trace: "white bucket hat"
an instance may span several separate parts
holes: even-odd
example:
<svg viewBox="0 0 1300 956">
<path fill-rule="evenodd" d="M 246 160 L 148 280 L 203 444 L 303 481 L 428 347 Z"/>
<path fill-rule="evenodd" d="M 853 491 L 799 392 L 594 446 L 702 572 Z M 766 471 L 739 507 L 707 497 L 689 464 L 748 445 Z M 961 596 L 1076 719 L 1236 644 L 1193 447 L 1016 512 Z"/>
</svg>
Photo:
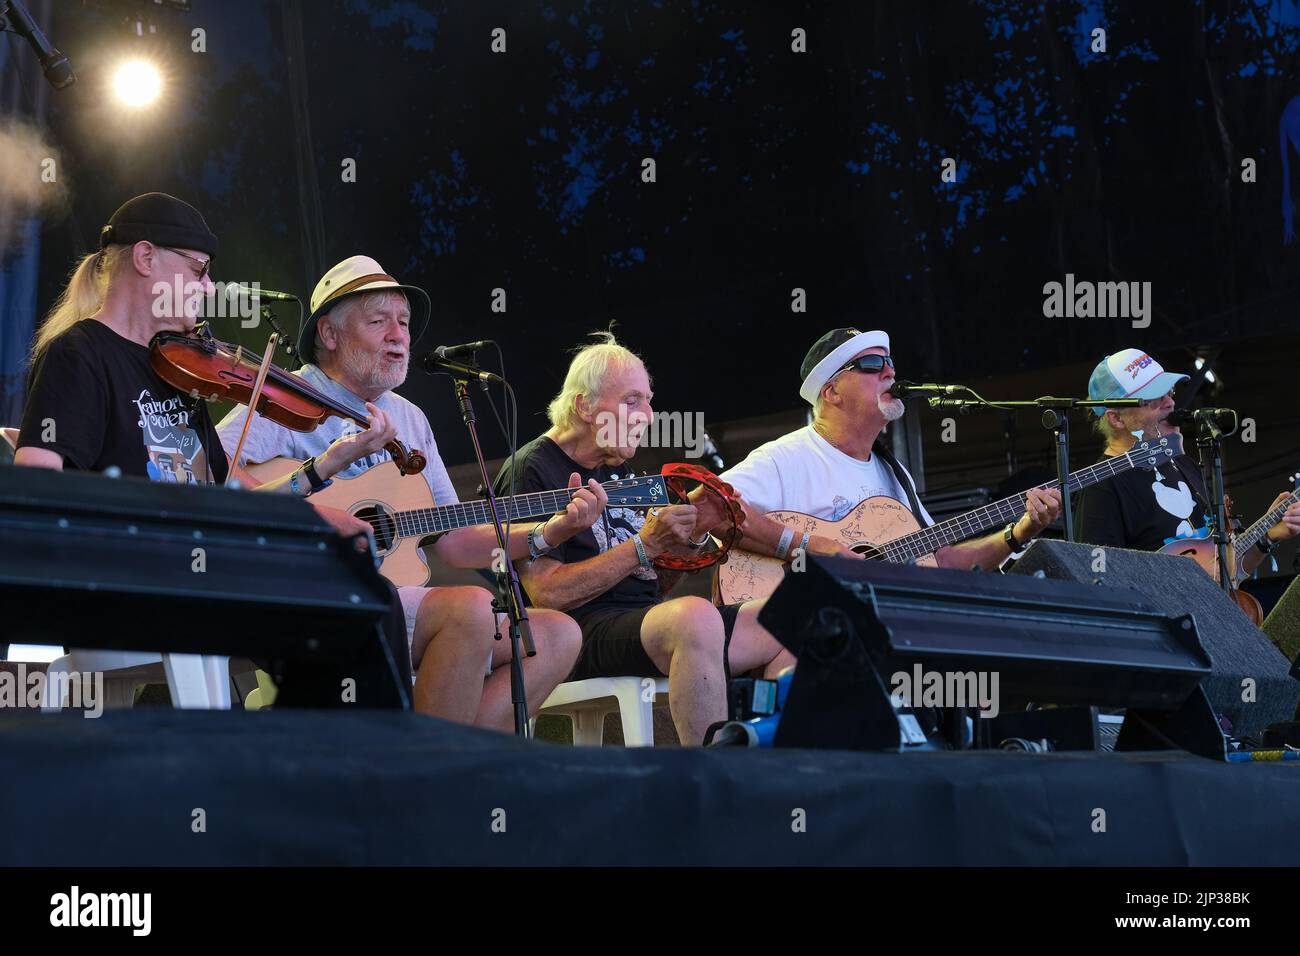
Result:
<svg viewBox="0 0 1300 956">
<path fill-rule="evenodd" d="M 419 287 L 402 284 L 386 272 L 374 258 L 358 255 L 344 260 L 329 269 L 316 285 L 311 296 L 311 313 L 302 331 L 298 347 L 299 354 L 304 362 L 315 363 L 316 328 L 320 316 L 326 313 L 342 298 L 357 293 L 386 289 L 398 290 L 406 293 L 411 310 L 411 344 L 415 344 L 427 327 L 432 309 L 427 293 Z"/>
</svg>

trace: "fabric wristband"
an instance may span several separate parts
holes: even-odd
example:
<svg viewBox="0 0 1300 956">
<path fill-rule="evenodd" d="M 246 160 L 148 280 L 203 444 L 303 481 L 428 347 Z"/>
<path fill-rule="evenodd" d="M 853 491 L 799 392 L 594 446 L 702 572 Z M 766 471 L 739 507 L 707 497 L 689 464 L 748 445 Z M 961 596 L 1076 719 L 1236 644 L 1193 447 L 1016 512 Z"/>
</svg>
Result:
<svg viewBox="0 0 1300 956">
<path fill-rule="evenodd" d="M 793 537 L 793 529 L 786 527 L 783 532 L 776 548 L 775 555 L 779 560 L 784 560 L 789 550 Z"/>
<path fill-rule="evenodd" d="M 535 560 L 552 550 L 554 547 L 545 542 L 544 531 L 546 521 L 538 523 L 530 532 L 527 540 L 530 559 Z"/>
<path fill-rule="evenodd" d="M 653 566 L 646 553 L 642 539 L 639 533 L 633 536 L 633 540 L 640 565 L 643 569 L 651 569 Z"/>
</svg>

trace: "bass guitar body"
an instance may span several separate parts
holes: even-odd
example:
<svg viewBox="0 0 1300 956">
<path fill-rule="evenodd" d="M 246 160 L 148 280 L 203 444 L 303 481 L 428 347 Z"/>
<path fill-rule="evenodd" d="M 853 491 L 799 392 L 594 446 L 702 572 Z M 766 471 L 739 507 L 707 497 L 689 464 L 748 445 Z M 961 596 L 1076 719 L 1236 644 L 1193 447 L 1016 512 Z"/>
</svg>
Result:
<svg viewBox="0 0 1300 956">
<path fill-rule="evenodd" d="M 831 538 L 857 553 L 869 556 L 881 556 L 880 545 L 919 530 L 918 523 L 905 505 L 886 495 L 866 499 L 839 521 L 824 520 L 796 511 L 777 511 L 767 513 L 768 518 L 795 531 L 791 550 L 797 547 L 804 533 Z M 734 604 L 768 597 L 783 580 L 786 564 L 777 559 L 736 548 L 731 552 L 726 563 L 719 566 L 716 585 L 717 599 L 720 604 Z M 936 564 L 933 554 L 916 559 L 919 565 L 932 566 Z"/>
</svg>

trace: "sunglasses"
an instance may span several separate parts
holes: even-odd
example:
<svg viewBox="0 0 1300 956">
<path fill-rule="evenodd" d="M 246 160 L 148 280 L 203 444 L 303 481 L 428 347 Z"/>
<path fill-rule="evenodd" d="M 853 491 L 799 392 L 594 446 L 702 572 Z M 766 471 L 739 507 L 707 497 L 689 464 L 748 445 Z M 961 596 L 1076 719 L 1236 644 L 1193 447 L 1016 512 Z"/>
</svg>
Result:
<svg viewBox="0 0 1300 956">
<path fill-rule="evenodd" d="M 835 375 L 850 370 L 855 370 L 870 374 L 879 374 L 887 365 L 891 370 L 895 366 L 891 356 L 872 353 L 860 357 L 850 362 L 838 370 Z"/>
<path fill-rule="evenodd" d="M 172 247 L 163 247 L 165 249 L 201 265 L 198 278 L 201 282 L 207 275 L 211 265 L 211 258 L 205 260 L 190 255 Z"/>
</svg>

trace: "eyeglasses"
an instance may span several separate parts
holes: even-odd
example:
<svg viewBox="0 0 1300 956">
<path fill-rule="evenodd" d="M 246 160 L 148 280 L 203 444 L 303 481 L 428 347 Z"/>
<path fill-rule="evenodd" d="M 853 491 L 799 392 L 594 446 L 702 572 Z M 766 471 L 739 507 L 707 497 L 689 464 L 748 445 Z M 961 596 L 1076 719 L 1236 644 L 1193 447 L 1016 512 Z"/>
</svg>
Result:
<svg viewBox="0 0 1300 956">
<path fill-rule="evenodd" d="M 895 366 L 891 356 L 872 353 L 861 356 L 837 370 L 836 375 L 849 370 L 855 370 L 870 374 L 879 374 L 887 365 L 891 370 Z"/>
<path fill-rule="evenodd" d="M 175 253 L 196 263 L 200 263 L 201 268 L 198 274 L 198 278 L 201 282 L 207 275 L 211 265 L 211 258 L 206 259 L 200 259 L 190 255 L 172 247 L 162 247 L 167 250 Z"/>
<path fill-rule="evenodd" d="M 1152 399 L 1145 399 L 1140 401 L 1140 407 L 1145 408 L 1156 406 L 1160 404 L 1167 398 L 1175 398 L 1176 387 L 1169 391 L 1166 395 Z"/>
</svg>

